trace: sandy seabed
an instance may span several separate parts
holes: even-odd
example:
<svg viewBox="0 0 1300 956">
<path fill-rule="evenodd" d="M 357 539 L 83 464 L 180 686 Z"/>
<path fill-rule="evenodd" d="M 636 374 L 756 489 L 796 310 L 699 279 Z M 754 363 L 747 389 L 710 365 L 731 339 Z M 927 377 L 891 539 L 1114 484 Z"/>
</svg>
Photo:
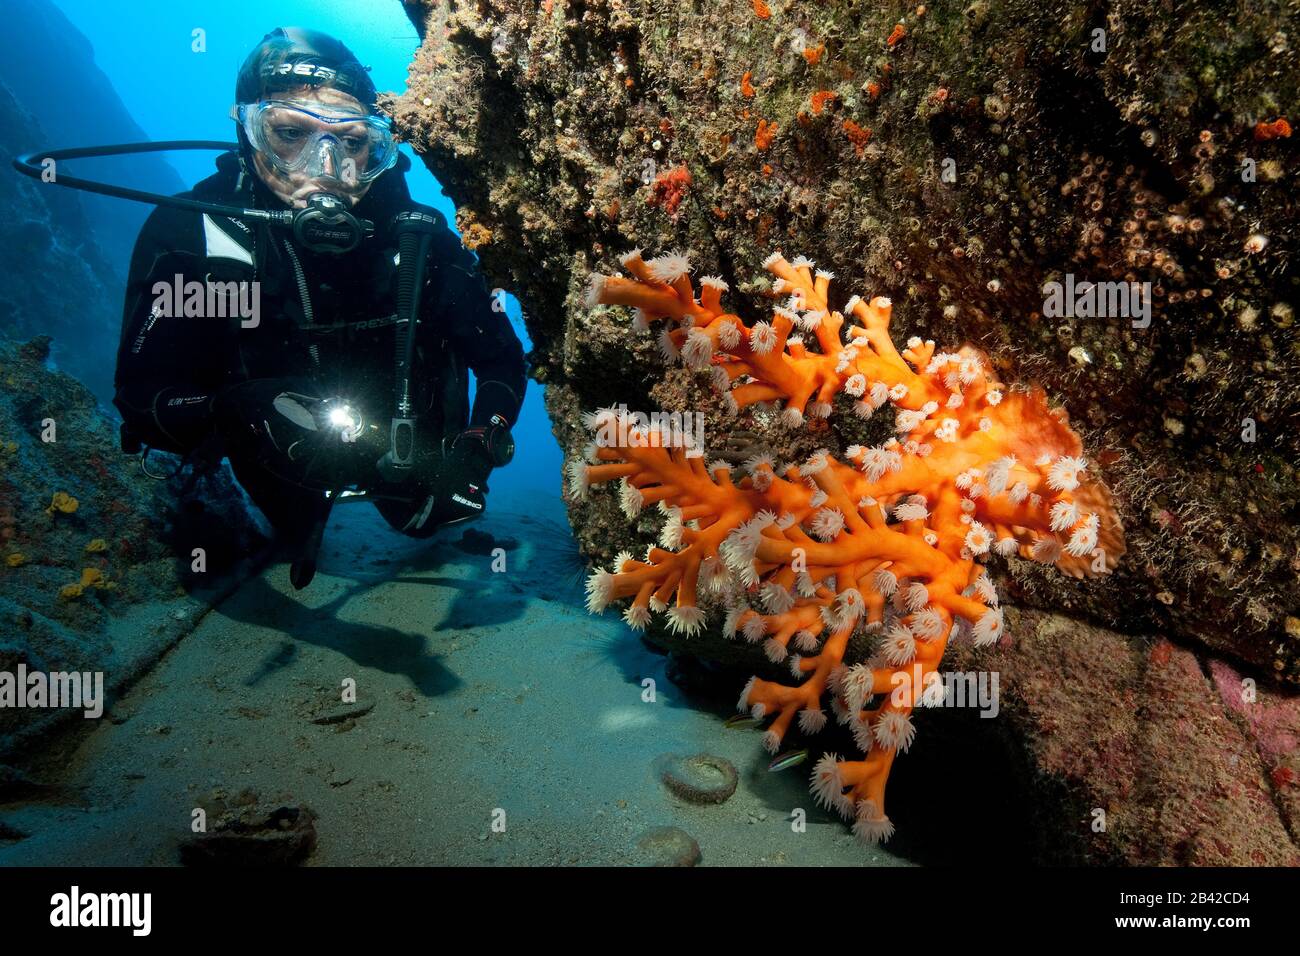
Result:
<svg viewBox="0 0 1300 956">
<path fill-rule="evenodd" d="M 315 814 L 318 844 L 307 865 L 619 865 L 651 862 L 637 842 L 655 827 L 678 827 L 699 843 L 702 865 L 882 865 L 902 861 L 856 842 L 843 822 L 816 808 L 807 790 L 809 764 L 772 774 L 756 730 L 724 730 L 727 709 L 691 700 L 665 677 L 666 658 L 650 650 L 613 614 L 588 616 L 561 503 L 522 497 L 503 503 L 473 527 L 508 545 L 505 572 L 492 571 L 493 557 L 460 548 L 461 528 L 446 529 L 430 542 L 413 542 L 390 533 L 368 506 L 338 509 L 327 533 L 318 577 L 304 593 L 291 590 L 285 564 L 273 564 L 219 605 L 88 731 L 78 728 L 53 741 L 31 772 L 55 786 L 41 798 L 1 808 L 7 825 L 27 837 L 0 844 L 0 865 L 175 864 L 195 809 L 251 791 L 262 802 L 308 805 Z M 655 771 L 661 755 L 701 753 L 728 758 L 740 772 L 736 794 L 719 805 L 695 806 L 671 794 Z M 356 707 L 341 701 L 345 680 L 355 680 Z M 803 833 L 790 825 L 796 807 L 808 813 Z M 646 678 L 654 680 L 655 702 L 643 701 Z"/>
</svg>

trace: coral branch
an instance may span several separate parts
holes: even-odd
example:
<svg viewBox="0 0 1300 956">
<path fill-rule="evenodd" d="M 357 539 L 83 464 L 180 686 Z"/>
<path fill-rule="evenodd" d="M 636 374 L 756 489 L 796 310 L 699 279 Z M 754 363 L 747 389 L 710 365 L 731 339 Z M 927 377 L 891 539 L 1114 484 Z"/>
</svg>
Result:
<svg viewBox="0 0 1300 956">
<path fill-rule="evenodd" d="M 824 756 L 814 769 L 811 787 L 819 802 L 854 819 L 854 832 L 868 840 L 886 840 L 894 828 L 885 813 L 885 785 L 895 755 L 913 742 L 912 710 L 934 696 L 927 691 L 954 628 L 984 646 L 1003 638 L 1003 612 L 981 562 L 993 555 L 1019 554 L 1079 577 L 1107 573 L 1124 553 L 1122 531 L 1104 485 L 1089 476 L 1080 441 L 1040 389 L 1008 389 L 992 375 L 987 358 L 973 348 L 937 353 L 934 342 L 911 338 L 900 354 L 890 336 L 891 302 L 852 296 L 841 311 L 829 307 L 830 273 L 775 253 L 764 262 L 784 303 L 773 307 L 771 318 L 748 325 L 721 305 L 726 282 L 705 276 L 696 295 L 687 254 L 643 260 L 638 249 L 620 260 L 632 277 L 593 276 L 587 304 L 634 307 L 638 329 L 657 323 L 664 356 L 711 374 L 723 407 L 731 412 L 759 403 L 775 403 L 788 427 L 831 415 L 833 399 L 843 392 L 861 418 L 892 405 L 896 436 L 876 447 L 850 446 L 840 460 L 823 450 L 801 463 L 779 464 L 761 455 L 739 467 L 691 458 L 654 424 L 644 425 L 619 408 L 595 411 L 585 423 L 598 434 L 585 459 L 569 463 L 569 493 L 584 497 L 590 487 L 618 481 L 622 507 L 631 517 L 651 503 L 666 515 L 659 542 L 641 561 L 626 553 L 588 581 L 588 607 L 598 613 L 615 600 L 632 599 L 623 616 L 632 628 L 644 628 L 652 611 L 665 612 L 671 629 L 690 636 L 705 624 L 703 605 L 725 609 L 724 633 L 761 644 L 769 660 L 789 663 L 793 686 L 753 678 L 740 697 L 740 708 L 769 720 L 763 744 L 775 752 L 797 719 L 800 733 L 815 734 L 826 725 L 825 698 L 864 754 L 860 761 Z M 843 662 L 852 635 L 875 635 L 875 656 L 849 668 Z"/>
</svg>

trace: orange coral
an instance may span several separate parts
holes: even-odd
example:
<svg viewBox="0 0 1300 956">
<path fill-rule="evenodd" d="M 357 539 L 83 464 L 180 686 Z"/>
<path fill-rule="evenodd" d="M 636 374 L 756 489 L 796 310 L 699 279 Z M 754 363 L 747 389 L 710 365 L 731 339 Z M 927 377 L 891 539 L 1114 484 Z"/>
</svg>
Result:
<svg viewBox="0 0 1300 956">
<path fill-rule="evenodd" d="M 755 91 L 751 81 L 751 71 L 746 71 L 743 76 L 741 82 L 741 94 L 746 98 L 751 98 L 755 96 Z"/>
<path fill-rule="evenodd" d="M 753 11 L 758 18 L 766 20 L 770 18 L 771 14 L 770 6 L 763 0 L 752 0 L 752 5 Z"/>
<path fill-rule="evenodd" d="M 755 136 L 755 144 L 758 150 L 763 151 L 769 148 L 778 130 L 778 125 L 774 122 L 769 122 L 764 119 L 760 119 L 757 126 Z"/>
<path fill-rule="evenodd" d="M 1278 118 L 1271 123 L 1265 122 L 1258 123 L 1254 129 L 1254 138 L 1260 142 L 1272 140 L 1276 138 L 1289 138 L 1292 131 L 1290 124 L 1285 118 Z"/>
<path fill-rule="evenodd" d="M 777 252 L 765 261 L 775 292 L 791 296 L 769 319 L 748 325 L 720 304 L 727 283 L 709 275 L 693 288 L 688 255 L 669 255 L 646 261 L 636 250 L 620 260 L 630 277 L 593 276 L 587 304 L 632 306 L 639 329 L 663 322 L 659 345 L 666 356 L 711 375 L 725 410 L 774 403 L 790 428 L 830 416 L 832 399 L 843 393 L 862 418 L 891 403 L 897 436 L 876 447 L 850 446 L 841 461 L 823 450 L 804 463 L 780 464 L 760 454 L 738 469 L 723 461 L 704 462 L 671 445 L 662 428 L 626 418 L 623 409 L 603 409 L 587 417 L 598 439 L 569 469 L 569 494 L 584 497 L 592 486 L 619 481 L 622 508 L 631 517 L 653 503 L 666 515 L 659 544 L 639 560 L 626 553 L 588 581 L 588 609 L 598 612 L 615 600 L 632 599 L 623 616 L 632 628 L 644 629 L 652 611 L 666 611 L 669 628 L 690 635 L 704 626 L 704 605 L 725 608 L 724 633 L 762 642 L 769 659 L 788 662 L 795 686 L 752 678 L 739 706 L 771 721 L 763 739 L 776 752 L 794 722 L 809 736 L 825 726 L 824 696 L 864 753 L 859 761 L 825 755 L 813 771 L 812 790 L 821 803 L 855 819 L 854 831 L 867 840 L 885 840 L 894 830 L 885 812 L 884 788 L 894 757 L 914 740 L 911 710 L 924 702 L 954 627 L 982 646 L 1003 638 L 1003 614 L 982 560 L 1018 553 L 1078 577 L 1108 572 L 1124 552 L 1122 532 L 1105 486 L 1084 476 L 1087 465 L 1064 411 L 1049 409 L 1041 389 L 1007 390 L 976 349 L 937 353 L 934 342 L 912 338 L 900 353 L 890 337 L 891 302 L 853 296 L 841 311 L 828 307 L 830 275 L 800 256 L 791 263 Z M 868 662 L 846 667 L 842 660 L 854 632 L 876 635 L 876 653 Z"/>
<path fill-rule="evenodd" d="M 906 35 L 906 29 L 902 23 L 897 23 L 887 39 L 887 45 L 891 48 L 897 45 Z"/>
<path fill-rule="evenodd" d="M 685 165 L 661 172 L 653 181 L 651 193 L 647 200 L 647 204 L 661 206 L 667 214 L 674 217 L 692 182 L 692 175 Z"/>
<path fill-rule="evenodd" d="M 801 54 L 809 65 L 815 65 L 820 62 L 825 50 L 825 44 L 819 44 L 815 47 L 805 46 Z"/>
<path fill-rule="evenodd" d="M 820 114 L 826 106 L 838 98 L 838 94 L 833 91 L 827 90 L 822 90 L 813 93 L 810 98 L 811 109 L 814 114 Z"/>
<path fill-rule="evenodd" d="M 845 119 L 843 123 L 843 128 L 846 136 L 854 145 L 859 155 L 872 135 L 871 129 L 862 126 L 849 119 Z"/>
</svg>

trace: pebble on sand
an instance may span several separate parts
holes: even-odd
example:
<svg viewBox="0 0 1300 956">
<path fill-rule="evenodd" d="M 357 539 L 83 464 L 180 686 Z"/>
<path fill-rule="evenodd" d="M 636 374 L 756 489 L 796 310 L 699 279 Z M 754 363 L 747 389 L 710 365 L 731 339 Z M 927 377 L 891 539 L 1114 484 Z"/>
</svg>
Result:
<svg viewBox="0 0 1300 956">
<path fill-rule="evenodd" d="M 639 839 L 636 846 L 639 865 L 653 867 L 693 867 L 700 862 L 702 855 L 698 843 L 687 833 L 676 827 L 665 826 L 646 831 Z"/>
</svg>

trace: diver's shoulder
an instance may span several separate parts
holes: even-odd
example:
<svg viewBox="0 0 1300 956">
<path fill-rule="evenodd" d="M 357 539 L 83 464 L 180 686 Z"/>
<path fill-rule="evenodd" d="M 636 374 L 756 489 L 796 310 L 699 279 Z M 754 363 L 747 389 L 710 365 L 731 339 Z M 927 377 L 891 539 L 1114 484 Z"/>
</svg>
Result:
<svg viewBox="0 0 1300 956">
<path fill-rule="evenodd" d="M 405 205 L 405 211 L 427 215 L 440 227 L 449 229 L 447 216 L 435 207 L 417 202 L 411 201 Z"/>
<path fill-rule="evenodd" d="M 215 171 L 187 190 L 173 194 L 171 198 L 178 198 L 221 203 L 228 202 L 234 199 L 239 187 L 240 164 L 235 153 L 224 153 L 217 158 Z"/>
<path fill-rule="evenodd" d="M 151 238 L 164 243 L 175 243 L 186 234 L 196 234 L 201 227 L 201 212 L 165 206 L 157 206 L 150 212 L 141 228 L 141 238 Z M 194 198 L 192 191 L 187 191 L 175 194 L 176 198 Z"/>
<path fill-rule="evenodd" d="M 172 194 L 172 198 L 227 204 L 233 201 L 237 193 L 238 177 L 238 161 L 232 152 L 218 158 L 216 171 L 187 190 Z M 161 205 L 151 211 L 142 228 L 142 234 L 164 235 L 172 239 L 187 232 L 201 232 L 204 213 L 200 211 Z M 228 158 L 230 163 L 222 162 Z"/>
</svg>

